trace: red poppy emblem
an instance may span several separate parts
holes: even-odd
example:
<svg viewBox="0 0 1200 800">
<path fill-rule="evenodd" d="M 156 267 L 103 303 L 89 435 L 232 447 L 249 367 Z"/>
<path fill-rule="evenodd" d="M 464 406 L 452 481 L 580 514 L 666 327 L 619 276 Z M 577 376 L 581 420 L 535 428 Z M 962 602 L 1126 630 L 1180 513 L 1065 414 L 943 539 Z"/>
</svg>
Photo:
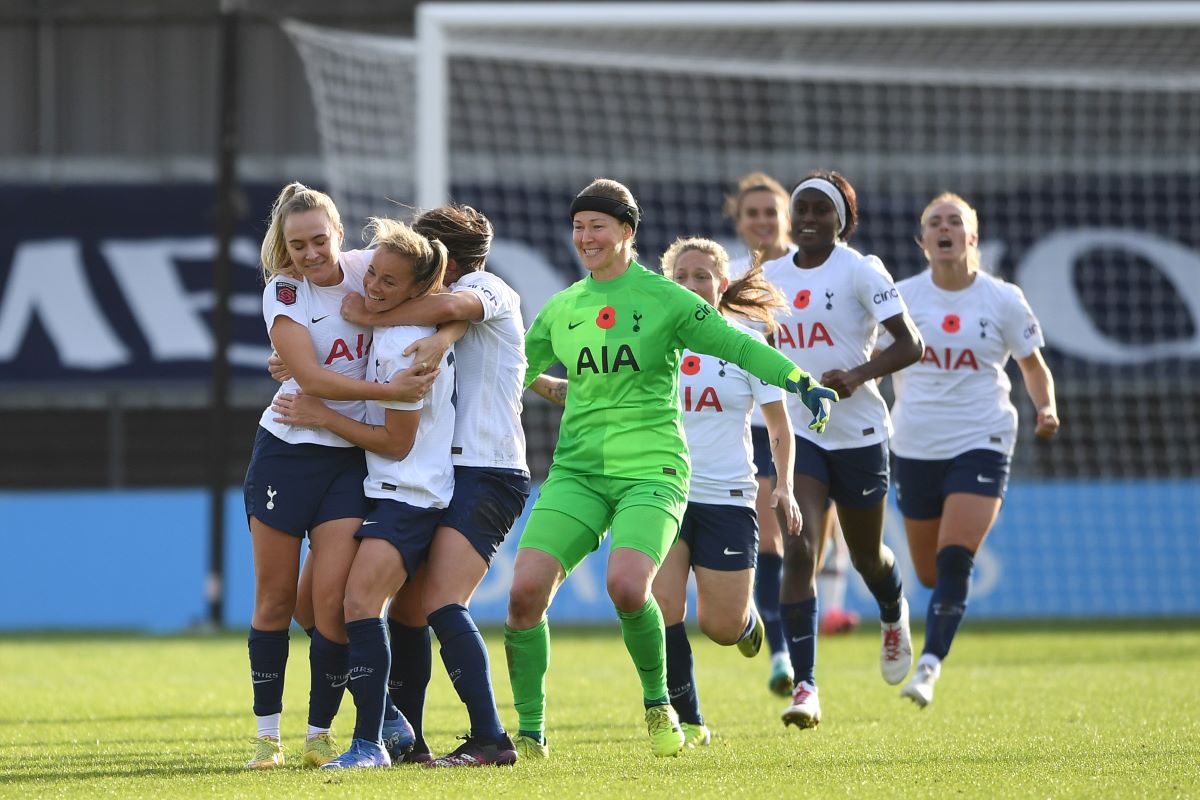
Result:
<svg viewBox="0 0 1200 800">
<path fill-rule="evenodd" d="M 794 297 L 793 302 L 794 307 L 798 309 L 803 309 L 807 307 L 811 298 L 811 292 L 807 289 L 799 291 Z"/>
<path fill-rule="evenodd" d="M 683 359 L 681 370 L 685 375 L 694 375 L 699 372 L 701 364 L 701 360 L 699 356 L 693 355 L 689 355 Z"/>
<path fill-rule="evenodd" d="M 944 317 L 942 324 L 943 330 L 948 333 L 956 333 L 960 331 L 961 323 L 959 316 L 954 314 L 949 314 Z"/>
<path fill-rule="evenodd" d="M 297 297 L 297 289 L 296 285 L 282 281 L 276 283 L 276 298 L 278 302 L 289 306 L 295 304 Z"/>
<path fill-rule="evenodd" d="M 602 329 L 607 330 L 612 328 L 616 321 L 616 313 L 614 308 L 610 306 L 606 306 L 600 310 L 595 323 Z"/>
</svg>

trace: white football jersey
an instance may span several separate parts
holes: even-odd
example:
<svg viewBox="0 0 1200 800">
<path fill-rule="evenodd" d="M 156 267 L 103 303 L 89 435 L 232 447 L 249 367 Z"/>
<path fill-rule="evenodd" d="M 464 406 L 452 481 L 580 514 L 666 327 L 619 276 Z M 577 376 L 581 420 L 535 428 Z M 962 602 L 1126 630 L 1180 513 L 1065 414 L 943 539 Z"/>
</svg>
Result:
<svg viewBox="0 0 1200 800">
<path fill-rule="evenodd" d="M 731 260 L 728 268 L 731 282 L 740 278 L 750 269 L 751 255 L 746 255 L 737 259 Z M 752 427 L 766 428 L 766 424 L 759 405 L 755 404 L 752 411 L 751 422 Z M 738 317 L 739 322 L 765 336 L 767 332 L 767 326 L 757 321 Z M 791 257 L 799 250 L 794 244 L 789 246 L 787 252 L 784 257 Z"/>
<path fill-rule="evenodd" d="M 896 399 L 892 410 L 895 428 L 891 448 L 899 456 L 921 459 L 948 459 L 972 449 L 987 449 L 1012 454 L 1015 443 L 1018 414 L 1010 399 L 1011 383 L 1004 369 L 1011 355 L 1024 359 L 1045 343 L 1037 320 L 1019 287 L 979 271 L 970 287 L 957 291 L 947 291 L 934 285 L 930 269 L 900 282 L 898 287 L 925 342 L 923 360 L 892 375 Z"/>
<path fill-rule="evenodd" d="M 776 346 L 816 380 L 830 369 L 851 369 L 867 361 L 874 349 L 879 322 L 904 312 L 906 308 L 888 271 L 876 256 L 866 256 L 843 244 L 838 244 L 824 264 L 810 269 L 797 268 L 791 255 L 764 264 L 765 277 L 782 291 L 789 307 L 777 313 Z M 858 387 L 852 396 L 834 404 L 823 435 L 807 429 L 811 414 L 794 395 L 787 397 L 796 434 L 827 450 L 859 448 L 885 441 L 891 432 L 888 410 L 875 381 L 871 380 Z"/>
<path fill-rule="evenodd" d="M 693 502 L 754 507 L 757 489 L 750 433 L 750 411 L 759 404 L 784 400 L 784 390 L 763 382 L 733 363 L 723 361 L 714 356 L 683 350 L 680 377 L 680 396 L 686 439 L 693 467 L 687 500 Z M 763 342 L 761 334 L 731 319 L 729 323 Z"/>
<path fill-rule="evenodd" d="M 340 315 L 342 298 L 353 291 L 363 295 L 363 281 L 370 258 L 369 251 L 344 251 L 338 260 L 343 272 L 342 283 L 325 288 L 306 280 L 277 275 L 266 286 L 263 296 L 264 317 L 269 334 L 276 317 L 285 316 L 308 329 L 318 363 L 326 369 L 357 380 L 364 380 L 372 338 L 372 329 L 345 322 Z M 350 443 L 327 430 L 274 422 L 275 412 L 268 405 L 258 424 L 287 443 L 306 443 L 350 448 Z M 324 401 L 329 407 L 350 418 L 361 421 L 365 412 L 364 401 Z M 301 388 L 293 378 L 282 384 L 276 395 L 296 393 Z"/>
<path fill-rule="evenodd" d="M 483 271 L 466 273 L 450 287 L 452 292 L 469 292 L 478 298 L 484 309 L 484 320 L 470 325 L 464 337 L 455 345 L 456 373 L 464 378 L 460 383 L 452 454 L 454 465 L 527 470 L 525 434 L 521 422 L 522 396 L 527 364 L 524 352 L 524 329 L 518 294 L 496 275 Z"/>
<path fill-rule="evenodd" d="M 400 461 L 370 452 L 366 454 L 368 474 L 363 486 L 367 497 L 400 501 L 417 508 L 445 508 L 449 503 L 454 489 L 454 475 L 451 451 L 455 422 L 455 353 L 450 349 L 442 361 L 441 371 L 423 400 L 413 403 L 390 401 L 366 403 L 366 423 L 374 425 L 384 425 L 386 409 L 421 411 L 414 443 L 407 456 Z M 433 326 L 394 326 L 375 328 L 372 357 L 367 368 L 367 380 L 386 383 L 398 372 L 411 366 L 414 357 L 401 355 L 408 345 L 435 332 Z"/>
</svg>

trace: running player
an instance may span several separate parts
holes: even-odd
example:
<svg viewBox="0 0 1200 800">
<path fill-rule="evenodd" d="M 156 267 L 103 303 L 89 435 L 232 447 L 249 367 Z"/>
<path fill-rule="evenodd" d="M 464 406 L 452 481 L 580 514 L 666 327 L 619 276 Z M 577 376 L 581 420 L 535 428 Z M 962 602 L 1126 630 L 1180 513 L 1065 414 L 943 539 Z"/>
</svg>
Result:
<svg viewBox="0 0 1200 800">
<path fill-rule="evenodd" d="M 923 584 L 934 589 L 927 611 L 924 649 L 913 675 L 900 693 L 923 708 L 933 700 L 934 687 L 965 611 L 974 558 L 996 519 L 1005 494 L 1018 419 L 1004 365 L 1015 355 L 1036 412 L 1036 436 L 1051 438 L 1059 427 L 1052 376 L 1039 351 L 1044 344 L 1039 324 L 1020 289 L 980 271 L 978 213 L 960 196 L 947 192 L 933 199 L 922 213 L 919 243 L 931 268 L 897 285 L 926 344 L 922 361 L 895 374 L 894 434 L 892 441 L 898 497 L 915 571 Z"/>
<path fill-rule="evenodd" d="M 800 394 L 814 431 L 825 427 L 828 403 L 837 398 L 778 352 L 733 327 L 694 294 L 636 263 L 632 244 L 641 213 L 629 189 L 614 181 L 600 178 L 583 190 L 572 202 L 573 242 L 589 276 L 549 299 L 526 335 L 527 383 L 556 361 L 565 365 L 571 385 L 552 466 L 520 542 L 511 590 L 505 637 L 519 728 L 516 744 L 521 755 L 548 756 L 544 732 L 545 680 L 549 659 L 549 634 L 545 614 L 555 592 L 573 568 L 598 547 L 610 526 L 614 543 L 607 570 L 607 589 L 619 615 L 624 642 L 641 679 L 646 721 L 655 756 L 675 756 L 685 740 L 667 695 L 663 617 L 650 592 L 653 578 L 677 535 L 686 500 L 690 466 L 684 442 L 678 392 L 680 352 L 684 347 L 744 366 L 757 377 Z"/>
<path fill-rule="evenodd" d="M 367 450 L 368 473 L 364 484 L 365 494 L 376 501 L 355 536 L 361 543 L 347 578 L 344 605 L 349 647 L 348 683 L 357 711 L 354 739 L 344 754 L 323 765 L 322 769 L 361 768 L 391 765 L 391 760 L 382 740 L 390 664 L 387 632 L 382 614 L 389 600 L 421 566 L 429 550 L 436 526 L 453 492 L 454 478 L 450 455 L 454 424 L 454 354 L 445 357 L 427 398 L 417 402 L 368 402 L 365 423 L 330 413 L 323 403 L 302 394 L 277 396 L 273 408 L 282 421 L 329 430 Z M 369 225 L 372 252 L 365 282 L 367 310 L 379 313 L 436 291 L 441 285 L 447 262 L 445 245 L 430 241 L 396 220 L 373 218 Z M 435 332 L 429 326 L 398 326 L 376 329 L 367 372 L 369 381 L 385 383 L 409 365 L 413 358 L 402 354 L 413 342 Z"/>
<path fill-rule="evenodd" d="M 422 213 L 414 222 L 414 231 L 445 244 L 450 255 L 445 278 L 448 291 L 411 301 L 383 314 L 365 314 L 362 300 L 349 296 L 342 313 L 348 318 L 375 324 L 443 325 L 460 320 L 472 323 L 454 347 L 457 382 L 457 399 L 452 457 L 456 477 L 453 498 L 440 523 L 420 581 L 404 587 L 389 613 L 393 660 L 392 699 L 416 729 L 416 746 L 407 760 L 430 759 L 420 727 L 425 688 L 429 679 L 429 625 L 439 637 L 442 660 L 471 719 L 470 735 L 454 752 L 430 762 L 434 767 L 512 764 L 518 758 L 513 743 L 501 725 L 495 702 L 486 647 L 467 607 L 503 541 L 523 509 L 531 490 L 521 419 L 521 395 L 525 375 L 524 334 L 519 295 L 500 278 L 484 269 L 492 238 L 492 226 L 485 216 L 469 206 L 446 206 Z M 421 342 L 415 348 L 415 358 L 438 362 L 445 344 Z"/>
<path fill-rule="evenodd" d="M 883 544 L 883 524 L 888 482 L 888 439 L 890 420 L 875 380 L 917 360 L 922 353 L 920 338 L 887 271 L 876 257 L 862 255 L 845 244 L 857 225 L 857 202 L 853 187 L 840 174 L 820 172 L 808 175 L 791 193 L 792 236 L 799 252 L 764 265 L 766 279 L 782 290 L 790 308 L 777 316 L 776 346 L 798 363 L 813 364 L 823 371 L 822 382 L 836 389 L 843 400 L 834 419 L 821 440 L 805 429 L 797 430 L 795 492 L 804 522 L 803 535 L 786 540 L 781 606 L 796 681 L 791 703 L 782 714 L 784 722 L 808 729 L 819 724 L 821 712 L 815 679 L 816 644 L 818 633 L 815 585 L 826 504 L 833 499 L 853 561 L 879 605 L 882 631 L 881 670 L 886 681 L 895 685 L 905 678 L 912 662 L 907 606 L 893 552 Z M 880 323 L 895 339 L 886 350 L 871 356 Z"/>
<path fill-rule="evenodd" d="M 759 551 L 755 574 L 755 603 L 764 623 L 771 654 L 771 669 L 767 687 L 780 696 L 790 697 L 795 683 L 779 609 L 780 583 L 783 561 L 783 539 L 777 514 L 772 511 L 771 499 L 776 477 L 766 426 L 759 405 L 752 409 L 751 428 L 757 484 L 756 512 L 759 525 Z M 731 261 L 729 267 L 730 278 L 735 280 L 746 274 L 753 263 L 762 264 L 794 254 L 797 249 L 791 240 L 788 193 L 774 178 L 761 172 L 746 174 L 739 180 L 735 194 L 726 198 L 725 212 L 734 222 L 738 235 L 749 251 L 747 256 Z M 836 511 L 826 514 L 825 540 L 830 544 L 824 551 L 817 583 L 822 595 L 821 633 L 839 633 L 852 631 L 858 622 L 857 614 L 843 610 L 849 554 L 837 522 Z M 774 320 L 765 323 L 743 318 L 743 323 L 762 334 L 774 345 Z"/>
<path fill-rule="evenodd" d="M 338 755 L 329 733 L 344 691 L 347 669 L 347 649 L 341 601 L 349 568 L 358 546 L 353 536 L 368 508 L 361 486 L 367 472 L 362 451 L 336 433 L 276 422 L 270 407 L 262 415 L 244 485 L 245 505 L 253 543 L 255 574 L 255 605 L 248 641 L 257 730 L 254 753 L 246 768 L 272 768 L 285 763 L 280 737 L 280 719 L 289 640 L 288 629 L 295 606 L 301 542 L 306 533 L 310 538 L 316 603 L 310 652 L 311 686 L 308 732 L 303 758 L 305 763 L 316 767 Z M 265 321 L 274 347 L 293 368 L 294 377 L 278 391 L 280 395 L 301 390 L 329 398 L 328 409 L 341 418 L 359 420 L 364 412 L 363 398 L 386 400 L 408 395 L 412 385 L 401 381 L 391 386 L 363 382 L 372 331 L 340 319 L 342 297 L 361 290 L 369 256 L 361 251 L 342 252 L 343 230 L 337 208 L 327 195 L 293 182 L 281 191 L 274 204 L 261 256 L 266 284 L 263 299 Z"/>
<path fill-rule="evenodd" d="M 759 538 L 756 505 L 765 506 L 764 515 L 773 519 L 778 508 L 790 535 L 800 534 L 801 519 L 792 494 L 794 434 L 781 389 L 758 380 L 736 365 L 717 358 L 684 351 L 680 384 L 685 432 L 693 470 L 680 534 L 653 581 L 653 594 L 662 611 L 665 625 L 667 683 L 688 747 L 707 746 L 712 736 L 701 714 L 690 645 L 684 624 L 689 571 L 696 574 L 698 626 L 711 640 L 722 645 L 736 645 L 745 657 L 756 655 L 763 641 L 763 623 L 751 600 Z M 783 297 L 764 280 L 757 265 L 732 284 L 728 273 L 728 255 L 717 242 L 696 238 L 676 240 L 662 257 L 663 275 L 690 290 L 729 318 L 731 323 L 761 340 L 761 334 L 736 322 L 743 318 L 770 325 L 773 307 L 783 307 Z M 755 503 L 760 488 L 755 481 L 749 425 L 751 408 L 761 407 L 775 473 L 782 476 L 763 503 Z"/>
</svg>

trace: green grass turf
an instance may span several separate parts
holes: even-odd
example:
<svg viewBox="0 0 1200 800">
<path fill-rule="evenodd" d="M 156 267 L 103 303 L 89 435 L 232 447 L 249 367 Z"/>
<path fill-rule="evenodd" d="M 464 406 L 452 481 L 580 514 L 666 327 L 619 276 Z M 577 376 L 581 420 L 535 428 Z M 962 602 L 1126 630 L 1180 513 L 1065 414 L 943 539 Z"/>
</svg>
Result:
<svg viewBox="0 0 1200 800">
<path fill-rule="evenodd" d="M 920 711 L 880 680 L 875 634 L 823 639 L 818 660 L 825 720 L 815 732 L 783 728 L 778 715 L 786 703 L 766 691 L 767 657 L 749 660 L 692 632 L 703 708 L 716 736 L 712 747 L 659 761 L 650 756 L 636 679 L 614 625 L 598 630 L 555 630 L 549 684 L 551 761 L 498 769 L 428 770 L 413 766 L 333 775 L 299 768 L 307 694 L 307 639 L 294 630 L 283 732 L 291 761 L 281 771 L 249 773 L 241 769 L 253 734 L 245 643 L 241 635 L 165 638 L 65 634 L 0 636 L 0 797 L 263 797 L 282 798 L 513 797 L 517 798 L 618 797 L 1200 797 L 1200 626 L 1192 622 L 1161 624 L 1002 626 L 967 625 L 944 671 L 933 706 Z M 425 729 L 435 753 L 451 750 L 467 718 L 435 657 Z M 499 634 L 487 631 L 503 722 L 516 727 Z M 348 695 L 335 729 L 344 745 L 352 728 L 353 704 Z"/>
</svg>

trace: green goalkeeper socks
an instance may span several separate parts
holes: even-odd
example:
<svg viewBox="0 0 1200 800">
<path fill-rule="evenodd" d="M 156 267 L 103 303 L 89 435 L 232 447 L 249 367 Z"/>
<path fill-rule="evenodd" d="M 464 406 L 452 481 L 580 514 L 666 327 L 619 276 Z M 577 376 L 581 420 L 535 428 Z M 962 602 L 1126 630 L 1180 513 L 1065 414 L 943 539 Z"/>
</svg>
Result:
<svg viewBox="0 0 1200 800">
<path fill-rule="evenodd" d="M 668 694 L 666 680 L 665 628 L 660 609 L 652 595 L 642 608 L 634 612 L 618 612 L 624 643 L 638 671 L 646 702 L 655 704 L 664 703 Z"/>
<path fill-rule="evenodd" d="M 531 629 L 515 630 L 505 625 L 505 647 L 510 680 L 520 731 L 530 733 L 545 733 L 545 679 L 549 664 L 550 652 L 550 643 L 547 619 L 543 619 Z"/>
</svg>

